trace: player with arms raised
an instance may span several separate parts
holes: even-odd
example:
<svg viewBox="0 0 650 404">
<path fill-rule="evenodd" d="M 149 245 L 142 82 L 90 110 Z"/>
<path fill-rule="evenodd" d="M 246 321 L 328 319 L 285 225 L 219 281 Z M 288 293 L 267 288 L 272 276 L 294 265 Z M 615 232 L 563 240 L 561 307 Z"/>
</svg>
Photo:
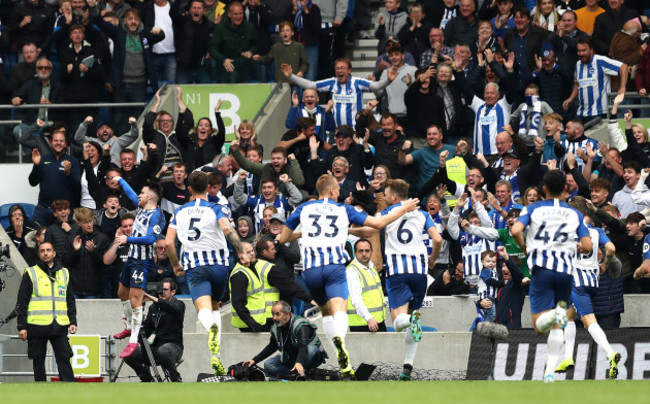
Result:
<svg viewBox="0 0 650 404">
<path fill-rule="evenodd" d="M 354 374 L 344 342 L 348 327 L 347 302 L 348 291 L 345 264 L 350 260 L 345 248 L 350 224 L 364 225 L 380 230 L 406 213 L 416 209 L 418 200 L 408 200 L 403 202 L 401 207 L 394 209 L 387 215 L 380 217 L 369 216 L 364 212 L 358 212 L 352 206 L 339 204 L 336 201 L 340 193 L 340 186 L 333 176 L 326 174 L 318 178 L 316 185 L 320 199 L 302 204 L 288 218 L 282 231 L 279 242 L 284 243 L 302 236 L 302 249 L 301 253 L 305 269 L 303 275 L 307 287 L 320 308 L 323 318 L 323 327 L 327 337 L 335 346 L 342 376 L 350 379 Z M 303 234 L 293 232 L 300 223 Z"/>
<path fill-rule="evenodd" d="M 142 322 L 143 314 L 143 299 L 149 278 L 155 273 L 155 244 L 165 225 L 165 219 L 161 210 L 158 206 L 162 193 L 162 187 L 157 183 L 149 183 L 143 187 L 138 196 L 124 179 L 119 176 L 112 178 L 113 185 L 120 185 L 131 202 L 138 207 L 131 236 L 122 235 L 116 237 L 121 245 L 129 243 L 128 257 L 123 267 L 118 288 L 118 295 L 122 302 L 126 319 L 126 329 L 113 336 L 117 339 L 129 338 L 129 342 L 124 351 L 120 354 L 121 358 L 130 356 L 138 347 L 138 337 Z"/>
<path fill-rule="evenodd" d="M 400 376 L 400 380 L 410 380 L 418 344 L 422 336 L 422 331 L 420 322 L 421 314 L 419 310 L 426 294 L 427 284 L 428 263 L 436 261 L 442 243 L 442 239 L 430 215 L 420 210 L 414 210 L 403 215 L 397 220 L 387 225 L 385 231 L 385 261 L 388 267 L 386 282 L 389 303 L 393 324 L 396 331 L 400 332 L 407 328 L 406 339 L 406 354 L 402 372 Z M 402 180 L 398 179 L 388 181 L 385 193 L 390 206 L 377 215 L 381 217 L 401 208 L 403 202 L 408 198 L 409 184 Z M 433 242 L 432 254 L 428 257 L 426 244 L 419 235 L 425 230 Z"/>
<path fill-rule="evenodd" d="M 191 173 L 188 179 L 188 184 L 194 200 L 185 204 L 176 210 L 170 222 L 166 237 L 167 254 L 176 275 L 181 275 L 186 272 L 191 295 L 201 323 L 209 334 L 208 344 L 212 353 L 211 366 L 217 376 L 225 375 L 225 370 L 219 358 L 220 344 L 221 314 L 219 309 L 228 281 L 229 255 L 227 241 L 233 246 L 236 252 L 242 252 L 242 244 L 230 222 L 231 213 L 228 207 L 207 201 L 208 178 L 205 173 L 199 171 Z M 181 244 L 180 263 L 176 252 L 175 242 L 177 236 Z"/>
<path fill-rule="evenodd" d="M 567 326 L 567 302 L 571 302 L 572 277 L 576 252 L 576 244 L 575 240 L 579 239 L 579 245 L 582 253 L 587 254 L 592 251 L 592 242 L 588 231 L 583 222 L 583 215 L 561 200 L 566 186 L 565 174 L 559 170 L 550 170 L 543 177 L 543 188 L 547 199 L 524 207 L 517 221 L 511 228 L 512 236 L 523 252 L 528 255 L 528 265 L 531 269 L 530 302 L 533 324 L 536 332 L 543 334 L 549 331 L 547 358 L 544 381 L 551 384 L 554 380 L 554 372 L 564 341 L 562 329 Z M 527 228 L 526 239 L 524 243 L 524 232 Z"/>
</svg>

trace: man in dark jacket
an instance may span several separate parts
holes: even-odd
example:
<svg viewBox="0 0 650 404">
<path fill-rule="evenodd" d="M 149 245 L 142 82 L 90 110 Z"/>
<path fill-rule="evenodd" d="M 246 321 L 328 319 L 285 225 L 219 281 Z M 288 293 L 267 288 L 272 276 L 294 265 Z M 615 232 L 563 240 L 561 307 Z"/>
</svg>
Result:
<svg viewBox="0 0 650 404">
<path fill-rule="evenodd" d="M 164 39 L 164 33 L 159 27 L 154 27 L 148 32 L 141 21 L 139 10 L 132 8 L 125 13 L 124 22 L 117 27 L 105 21 L 99 16 L 93 19 L 96 25 L 109 37 L 113 40 L 114 45 L 112 77 L 108 77 L 108 83 L 114 90 L 114 102 L 145 102 L 146 88 L 149 83 L 153 91 L 158 91 L 158 83 L 153 64 L 153 45 Z M 140 113 L 129 108 L 118 109 L 114 122 L 124 125 L 129 116 L 136 116 Z M 129 128 L 119 127 L 118 132 L 126 132 Z"/>
<path fill-rule="evenodd" d="M 53 79 L 52 64 L 47 58 L 40 58 L 36 64 L 36 72 L 37 76 L 30 79 L 25 82 L 20 89 L 16 90 L 12 99 L 12 105 L 17 106 L 24 104 L 42 104 L 59 103 L 63 102 L 63 94 L 61 86 Z M 54 114 L 51 110 L 46 116 L 46 109 L 33 109 L 25 111 L 23 120 L 27 123 L 33 123 L 38 118 L 45 120 L 47 117 L 52 119 Z"/>
<path fill-rule="evenodd" d="M 328 356 L 322 347 L 316 331 L 316 326 L 300 316 L 291 313 L 291 307 L 286 301 L 278 301 L 272 306 L 273 323 L 269 344 L 258 354 L 253 358 L 245 361 L 244 365 L 251 366 L 267 358 L 278 350 L 282 353 L 268 360 L 264 364 L 265 371 L 274 377 L 284 377 L 294 375 L 304 376 L 306 371 L 313 369 L 324 363 Z"/>
<path fill-rule="evenodd" d="M 105 234 L 95 229 L 93 221 L 94 216 L 91 210 L 87 208 L 77 208 L 74 213 L 73 217 L 79 228 L 76 232 L 70 232 L 66 246 L 66 254 L 63 258 L 64 265 L 70 269 L 71 280 L 75 290 L 75 297 L 81 299 L 101 298 L 103 288 L 102 281 L 104 264 L 103 263 L 103 256 L 110 246 L 111 242 Z"/>
<path fill-rule="evenodd" d="M 142 325 L 142 331 L 146 337 L 155 336 L 154 340 L 150 345 L 155 362 L 168 372 L 171 382 L 182 382 L 181 376 L 177 370 L 176 365 L 182 357 L 183 349 L 183 328 L 185 308 L 185 304 L 174 297 L 177 289 L 176 281 L 172 278 L 164 278 L 162 282 L 162 291 L 158 298 L 145 293 L 145 301 L 149 300 L 153 302 Z M 151 382 L 153 379 L 149 370 L 150 363 L 147 357 L 139 347 L 134 353 L 125 358 L 125 362 L 134 370 L 142 382 Z M 149 342 L 140 340 L 140 344 Z"/>
<path fill-rule="evenodd" d="M 496 322 L 505 326 L 509 329 L 518 329 L 522 328 L 521 321 L 521 314 L 526 292 L 526 287 L 531 280 L 528 278 L 524 278 L 520 269 L 510 258 L 504 247 L 498 247 L 499 256 L 503 259 L 501 271 L 503 284 L 498 292 L 496 306 Z"/>
<path fill-rule="evenodd" d="M 210 39 L 215 26 L 204 14 L 204 5 L 202 0 L 191 0 L 186 15 L 177 14 L 172 16 L 174 24 L 176 27 L 174 37 L 176 44 L 177 70 L 177 81 L 180 84 L 191 83 L 210 83 L 210 78 L 209 59 L 207 59 Z M 180 13 L 186 10 L 180 9 Z"/>
<path fill-rule="evenodd" d="M 182 94 L 180 88 L 176 88 L 176 96 L 179 109 L 179 114 L 175 128 L 173 118 L 169 112 L 165 111 L 158 111 L 161 103 L 160 90 L 154 94 L 155 102 L 149 112 L 145 115 L 142 132 L 144 143 L 153 143 L 156 147 L 158 151 L 157 156 L 157 163 L 154 172 L 158 172 L 163 166 L 167 167 L 167 172 L 160 178 L 171 178 L 172 170 L 173 165 L 179 162 L 183 162 L 183 156 L 186 150 L 180 142 L 177 133 L 183 132 L 185 138 L 194 124 L 193 114 L 182 101 Z"/>
<path fill-rule="evenodd" d="M 244 12 L 242 4 L 238 0 L 229 4 L 228 13 L 228 18 L 215 26 L 209 49 L 210 56 L 216 61 L 221 83 L 245 83 L 250 81 L 250 76 L 251 62 L 253 54 L 257 53 L 257 34 L 255 26 L 251 23 L 244 20 Z"/>
<path fill-rule="evenodd" d="M 638 11 L 631 8 L 624 7 L 624 0 L 607 0 L 608 6 L 605 12 L 597 16 L 594 23 L 594 28 L 592 38 L 593 48 L 599 55 L 609 56 L 610 44 L 615 33 L 621 30 L 626 21 L 639 17 Z"/>
<path fill-rule="evenodd" d="M 264 283 L 264 289 L 266 305 L 266 323 L 263 330 L 270 330 L 273 323 L 272 319 L 271 306 L 275 301 L 280 300 L 291 302 L 297 301 L 295 306 L 301 304 L 299 301 L 306 303 L 308 308 L 310 304 L 317 305 L 307 290 L 301 275 L 294 275 L 293 265 L 289 271 L 279 265 L 283 265 L 282 259 L 277 252 L 278 249 L 288 249 L 289 247 L 274 241 L 269 240 L 266 235 L 259 240 L 255 246 L 255 253 L 262 270 L 260 274 Z M 264 263 L 272 264 L 265 270 Z"/>
<path fill-rule="evenodd" d="M 11 38 L 17 40 L 19 47 L 31 42 L 36 45 L 40 54 L 44 50 L 46 54 L 52 42 L 52 28 L 54 24 L 54 10 L 48 6 L 44 4 L 43 0 L 26 0 L 28 1 L 18 3 L 13 11 L 13 15 L 14 19 L 10 30 Z"/>
<path fill-rule="evenodd" d="M 52 202 L 51 207 L 55 221 L 55 222 L 48 226 L 45 235 L 45 241 L 52 244 L 57 255 L 57 259 L 60 263 L 65 254 L 65 250 L 68 238 L 70 233 L 77 233 L 78 225 L 71 220 L 70 213 L 70 204 L 69 200 L 59 199 Z"/>
<path fill-rule="evenodd" d="M 81 192 L 80 180 L 81 172 L 79 161 L 65 153 L 67 145 L 64 128 L 63 131 L 59 129 L 52 134 L 51 141 L 51 154 L 42 156 L 36 148 L 32 152 L 33 167 L 29 177 L 29 183 L 32 187 L 39 186 L 39 192 L 38 203 L 35 209 L 32 219 L 43 226 L 47 226 L 54 222 L 53 212 L 50 206 L 53 201 L 59 199 L 69 200 L 72 207 L 78 206 Z"/>
<path fill-rule="evenodd" d="M 46 381 L 46 375 L 45 364 L 47 343 L 49 339 L 53 349 L 61 381 L 74 382 L 74 376 L 70 361 L 73 355 L 67 336 L 68 330 L 72 335 L 77 331 L 76 310 L 73 290 L 67 269 L 63 268 L 55 259 L 56 254 L 51 243 L 43 242 L 39 247 L 39 260 L 35 266 L 26 270 L 19 288 L 16 306 L 18 310 L 17 327 L 20 339 L 28 342 L 28 357 L 33 360 L 34 374 L 35 381 Z M 57 296 L 65 297 L 65 303 L 59 301 L 55 302 L 52 290 L 58 289 Z M 38 314 L 40 311 L 53 312 L 57 315 Z"/>
<path fill-rule="evenodd" d="M 508 31 L 504 39 L 505 45 L 508 50 L 514 53 L 516 63 L 520 66 L 517 70 L 517 94 L 521 94 L 515 101 L 515 105 L 520 104 L 523 100 L 523 92 L 525 87 L 529 82 L 536 67 L 535 56 L 539 54 L 542 43 L 543 43 L 550 32 L 532 23 L 530 12 L 524 5 L 517 8 L 514 14 L 514 21 L 515 27 Z"/>
<path fill-rule="evenodd" d="M 404 101 L 406 106 L 409 119 L 404 122 L 405 132 L 417 149 L 426 146 L 426 133 L 429 126 L 434 124 L 446 129 L 448 127 L 445 117 L 445 105 L 442 99 L 431 85 L 435 71 L 435 67 L 431 67 L 425 70 L 419 69 L 415 74 L 415 80 L 408 88 L 404 94 Z"/>
<path fill-rule="evenodd" d="M 373 168 L 374 162 L 374 158 L 369 146 L 368 142 L 364 141 L 363 145 L 356 143 L 354 138 L 355 134 L 353 129 L 349 126 L 345 125 L 341 125 L 336 130 L 334 138 L 334 144 L 325 155 L 322 159 L 319 153 L 321 142 L 324 146 L 325 142 L 310 139 L 310 158 L 309 166 L 311 173 L 311 178 L 316 179 L 332 167 L 335 158 L 340 157 L 346 158 L 349 163 L 347 177 L 356 183 L 357 181 L 361 184 L 366 184 L 367 180 L 364 170 Z M 310 186 L 314 187 L 315 183 Z"/>
</svg>

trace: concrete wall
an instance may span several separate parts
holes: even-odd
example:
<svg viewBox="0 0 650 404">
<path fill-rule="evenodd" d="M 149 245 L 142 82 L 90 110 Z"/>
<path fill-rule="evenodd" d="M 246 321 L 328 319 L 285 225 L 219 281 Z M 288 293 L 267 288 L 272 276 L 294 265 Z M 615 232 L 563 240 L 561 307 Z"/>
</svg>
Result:
<svg viewBox="0 0 650 404">
<path fill-rule="evenodd" d="M 286 131 L 285 123 L 286 117 L 291 105 L 291 92 L 290 87 L 286 84 L 280 84 L 279 91 L 272 96 L 268 103 L 255 122 L 258 136 L 258 140 L 264 148 L 264 161 L 270 160 L 270 152 L 279 142 Z"/>
<path fill-rule="evenodd" d="M 432 327 L 442 332 L 461 332 L 468 331 L 476 315 L 473 297 L 432 297 L 433 307 L 422 309 L 422 325 Z M 118 299 L 107 300 L 77 300 L 78 333 L 83 334 L 92 334 L 109 335 L 120 331 L 125 327 L 122 318 L 122 306 Z M 650 327 L 650 295 L 625 295 L 626 312 L 622 314 L 622 327 Z M 184 328 L 184 333 L 205 333 L 204 329 L 197 321 L 196 311 L 190 299 L 182 299 L 186 305 Z M 223 333 L 234 333 L 238 331 L 230 325 L 230 305 L 226 305 L 222 310 L 223 328 Z M 522 315 L 523 328 L 532 328 L 528 298 L 526 298 Z M 8 298 L 6 304 L 12 307 L 15 302 L 15 294 L 10 292 L 10 296 L 4 292 L 0 297 Z M 15 333 L 15 327 L 5 326 L 4 333 Z M 322 319 L 316 318 L 315 323 L 322 329 Z M 386 324 L 392 326 L 388 310 Z"/>
</svg>

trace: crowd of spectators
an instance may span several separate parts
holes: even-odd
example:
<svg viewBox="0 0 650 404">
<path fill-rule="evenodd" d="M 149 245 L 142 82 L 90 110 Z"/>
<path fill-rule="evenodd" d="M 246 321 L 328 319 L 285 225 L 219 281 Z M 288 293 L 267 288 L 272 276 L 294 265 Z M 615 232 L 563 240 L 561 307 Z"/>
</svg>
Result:
<svg viewBox="0 0 650 404">
<path fill-rule="evenodd" d="M 350 61 L 337 55 L 337 28 L 357 24 L 345 1 L 321 0 L 219 2 L 212 0 L 179 1 L 65 0 L 55 6 L 41 0 L 27 0 L 23 3 L 2 2 L 2 47 L 6 70 L 12 72 L 3 89 L 6 104 L 145 100 L 148 86 L 156 93 L 154 107 L 144 116 L 143 145 L 137 153 L 126 147 L 138 137 L 134 117 L 117 113 L 111 122 L 97 122 L 97 112 L 81 107 L 51 126 L 44 123 L 41 109 L 24 115 L 21 143 L 31 150 L 30 186 L 39 186 L 38 202 L 31 222 L 20 206 L 12 210 L 8 233 L 30 264 L 36 261 L 35 246 L 42 240 L 52 241 L 57 257 L 69 268 L 77 297 L 115 297 L 118 277 L 127 252 L 117 239 L 132 232 L 135 207 L 112 178 L 120 176 L 138 193 L 148 180 L 163 183 L 161 207 L 168 217 L 191 197 L 185 181 L 192 170 L 209 171 L 209 200 L 230 207 L 239 237 L 253 243 L 275 241 L 287 214 L 315 193 L 315 179 L 329 171 L 342 186 L 339 201 L 373 214 L 387 207 L 383 190 L 391 179 L 405 179 L 445 239 L 436 262 L 430 262 L 430 295 L 478 293 L 487 312 L 501 322 L 522 302 L 530 275 L 524 257 L 508 231 L 524 206 L 545 198 L 539 185 L 546 170 L 560 168 L 567 174 L 566 200 L 583 198 L 579 208 L 615 243 L 617 260 L 601 272 L 601 282 L 609 287 L 595 304 L 597 316 L 618 316 L 623 309 L 623 293 L 650 293 L 643 260 L 648 249 L 646 219 L 650 212 L 648 130 L 632 118 L 648 111 L 626 112 L 625 105 L 650 103 L 645 82 L 650 81 L 649 25 L 643 1 L 600 1 L 446 0 L 411 3 L 387 0 L 375 23 L 380 52 L 374 78 L 354 78 Z M 178 117 L 160 109 L 159 83 L 222 83 L 264 81 L 273 78 L 305 89 L 293 94 L 282 141 L 270 151 L 260 147 L 254 123 L 243 121 L 227 154 L 221 154 L 226 134 L 217 103 L 214 117 L 195 118 L 177 89 Z M 608 125 L 609 142 L 599 142 L 585 136 L 585 123 L 607 115 L 609 91 L 618 92 Z M 276 243 L 275 265 L 293 275 L 300 267 L 298 243 L 286 246 Z M 173 276 L 162 242 L 157 245 L 157 274 L 160 279 Z M 373 263 L 382 271 L 381 241 L 373 237 Z M 499 260 L 486 268 L 483 252 L 495 252 Z M 374 91 L 378 99 L 362 105 L 362 91 Z M 179 278 L 179 293 L 187 293 L 186 280 Z M 622 131 L 617 120 L 619 109 L 624 113 Z M 626 90 L 641 96 L 624 98 Z"/>
</svg>

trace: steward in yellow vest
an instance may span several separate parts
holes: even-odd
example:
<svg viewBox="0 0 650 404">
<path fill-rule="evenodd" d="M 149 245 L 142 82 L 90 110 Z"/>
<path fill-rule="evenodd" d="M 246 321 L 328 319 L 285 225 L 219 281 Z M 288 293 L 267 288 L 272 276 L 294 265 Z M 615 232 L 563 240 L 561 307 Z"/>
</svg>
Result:
<svg viewBox="0 0 650 404">
<path fill-rule="evenodd" d="M 17 323 L 20 339 L 28 341 L 28 357 L 33 360 L 34 373 L 35 381 L 46 381 L 45 360 L 48 339 L 52 346 L 57 364 L 60 377 L 62 381 L 75 381 L 70 361 L 73 355 L 67 336 L 68 332 L 74 334 L 76 330 L 76 307 L 68 270 L 62 267 L 55 259 L 56 254 L 52 244 L 48 242 L 44 242 L 38 247 L 39 259 L 35 266 L 26 269 L 19 289 L 17 303 L 18 312 Z"/>
<path fill-rule="evenodd" d="M 276 252 L 275 243 L 267 239 L 261 239 L 255 246 L 256 255 L 258 259 L 255 263 L 255 267 L 263 282 L 266 307 L 266 323 L 265 330 L 270 330 L 273 323 L 271 309 L 274 303 L 280 300 L 291 302 L 295 298 L 302 300 L 307 303 L 313 302 L 311 295 L 294 281 L 294 273 L 281 268 L 275 264 Z"/>
<path fill-rule="evenodd" d="M 372 247 L 369 241 L 365 239 L 361 239 L 355 243 L 355 259 L 346 267 L 349 294 L 348 299 L 348 312 L 350 331 L 355 332 L 367 332 L 386 331 L 385 320 L 384 295 L 379 275 L 370 258 L 372 254 Z"/>
<path fill-rule="evenodd" d="M 231 322 L 233 326 L 238 328 L 243 332 L 262 332 L 266 321 L 266 309 L 264 293 L 264 287 L 262 279 L 256 269 L 254 260 L 255 256 L 252 246 L 248 243 L 242 243 L 243 248 L 243 252 L 239 254 L 240 262 L 237 263 L 231 272 L 229 283 L 229 287 L 231 295 L 232 309 L 232 315 Z"/>
</svg>

